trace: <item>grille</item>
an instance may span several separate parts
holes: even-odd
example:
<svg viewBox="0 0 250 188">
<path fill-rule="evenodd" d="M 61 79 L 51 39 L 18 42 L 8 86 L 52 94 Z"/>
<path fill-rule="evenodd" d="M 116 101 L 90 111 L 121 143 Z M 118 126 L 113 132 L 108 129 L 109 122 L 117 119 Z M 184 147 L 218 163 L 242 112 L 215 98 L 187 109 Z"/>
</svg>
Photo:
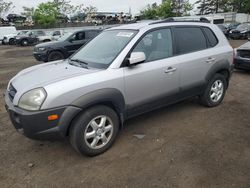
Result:
<svg viewBox="0 0 250 188">
<path fill-rule="evenodd" d="M 12 102 L 15 96 L 17 91 L 13 86 L 14 85 L 10 84 L 8 92 L 9 97 Z"/>
<path fill-rule="evenodd" d="M 248 50 L 238 50 L 238 55 L 243 58 L 250 58 L 250 51 Z"/>
</svg>

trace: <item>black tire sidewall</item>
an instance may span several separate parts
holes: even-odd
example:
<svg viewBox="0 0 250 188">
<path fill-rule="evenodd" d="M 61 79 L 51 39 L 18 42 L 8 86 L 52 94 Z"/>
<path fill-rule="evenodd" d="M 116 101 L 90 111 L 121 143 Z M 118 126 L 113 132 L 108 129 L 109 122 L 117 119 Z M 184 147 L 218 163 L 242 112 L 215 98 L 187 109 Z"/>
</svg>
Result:
<svg viewBox="0 0 250 188">
<path fill-rule="evenodd" d="M 227 84 L 226 78 L 222 75 L 220 74 L 216 74 L 210 81 L 207 86 L 206 90 L 202 98 L 203 98 L 203 103 L 209 107 L 214 107 L 220 105 L 223 100 L 226 92 Z M 223 94 L 220 100 L 216 102 L 213 102 L 210 97 L 210 94 L 211 88 L 215 81 L 216 81 L 218 80 L 222 81 L 223 85 Z"/>
<path fill-rule="evenodd" d="M 64 57 L 63 53 L 62 53 L 58 51 L 53 51 L 49 53 L 48 57 L 48 61 L 54 61 L 64 59 Z M 54 60 L 52 59 L 53 55 L 54 55 L 57 54 L 61 56 L 61 58 L 59 59 Z"/>
<path fill-rule="evenodd" d="M 91 108 L 90 108 L 78 116 L 74 122 L 73 123 L 70 132 L 70 141 L 75 150 L 82 154 L 89 156 L 95 156 L 100 154 L 104 152 L 112 146 L 117 136 L 119 129 L 119 120 L 117 115 L 115 111 L 108 107 L 104 106 L 95 106 Z M 84 137 L 84 133 L 87 126 L 92 119 L 101 115 L 105 115 L 107 116 L 112 120 L 113 124 L 113 134 L 109 142 L 103 147 L 99 149 L 95 149 L 89 148 L 85 141 Z"/>
<path fill-rule="evenodd" d="M 27 46 L 28 44 L 28 41 L 25 39 L 24 38 L 21 42 L 22 47 L 23 46 Z M 27 43 L 27 44 L 25 44 L 25 40 Z"/>
<path fill-rule="evenodd" d="M 14 39 L 12 37 L 9 41 L 9 45 L 14 45 Z"/>
</svg>

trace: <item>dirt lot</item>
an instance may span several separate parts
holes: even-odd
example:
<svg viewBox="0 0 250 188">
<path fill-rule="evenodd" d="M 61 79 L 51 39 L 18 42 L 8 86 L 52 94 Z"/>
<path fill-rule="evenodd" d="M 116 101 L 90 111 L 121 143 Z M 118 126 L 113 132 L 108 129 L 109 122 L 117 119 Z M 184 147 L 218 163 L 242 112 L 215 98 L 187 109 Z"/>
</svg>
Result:
<svg viewBox="0 0 250 188">
<path fill-rule="evenodd" d="M 124 129 L 111 149 L 103 155 L 92 158 L 79 156 L 70 146 L 68 142 L 42 142 L 29 140 L 16 132 L 11 124 L 5 111 L 2 94 L 0 100 L 0 187 L 90 187 L 180 187 L 187 188 L 216 187 L 220 188 L 224 187 L 249 188 L 250 184 L 250 72 L 236 71 L 233 77 L 224 102 L 221 106 L 211 109 L 200 106 L 196 98 L 191 99 L 169 107 L 146 114 L 128 121 Z M 37 64 L 32 55 L 32 47 L 23 48 L 19 47 L 0 46 L 0 93 L 3 93 L 9 79 L 22 69 Z M 142 140 L 133 136 L 135 134 L 146 134 Z M 234 41 L 232 46 L 237 46 L 245 41 Z"/>
</svg>

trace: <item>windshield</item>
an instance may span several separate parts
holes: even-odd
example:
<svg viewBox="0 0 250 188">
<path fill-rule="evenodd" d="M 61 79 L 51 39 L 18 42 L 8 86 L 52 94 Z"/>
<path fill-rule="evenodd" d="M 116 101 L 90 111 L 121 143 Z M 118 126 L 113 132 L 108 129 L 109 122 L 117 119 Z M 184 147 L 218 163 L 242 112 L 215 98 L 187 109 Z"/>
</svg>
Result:
<svg viewBox="0 0 250 188">
<path fill-rule="evenodd" d="M 119 54 L 129 42 L 135 35 L 138 32 L 134 30 L 112 30 L 108 31 L 105 31 L 100 34 L 81 49 L 74 55 L 73 54 L 72 59 L 77 59 L 83 62 L 86 62 L 89 66 L 97 68 L 107 68 Z"/>
<path fill-rule="evenodd" d="M 246 24 L 242 24 L 237 27 L 237 30 L 241 31 L 246 30 L 248 30 L 250 27 L 250 23 Z"/>
</svg>

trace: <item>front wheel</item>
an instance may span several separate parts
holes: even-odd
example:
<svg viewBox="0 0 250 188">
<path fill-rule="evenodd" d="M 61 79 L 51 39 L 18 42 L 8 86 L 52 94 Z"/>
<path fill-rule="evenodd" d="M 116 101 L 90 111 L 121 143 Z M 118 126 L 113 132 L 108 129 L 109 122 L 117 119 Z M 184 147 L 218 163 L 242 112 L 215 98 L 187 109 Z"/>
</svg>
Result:
<svg viewBox="0 0 250 188">
<path fill-rule="evenodd" d="M 62 53 L 58 51 L 52 51 L 48 56 L 48 62 L 52 61 L 56 61 L 59 60 L 64 59 L 64 57 L 63 53 Z"/>
<path fill-rule="evenodd" d="M 224 76 L 220 74 L 216 74 L 211 80 L 208 84 L 206 89 L 202 96 L 200 96 L 200 100 L 202 104 L 208 107 L 213 107 L 217 106 L 223 101 L 226 91 L 227 86 L 227 82 L 225 76 Z"/>
<path fill-rule="evenodd" d="M 21 41 L 21 46 L 28 46 L 28 40 L 24 39 Z"/>
<path fill-rule="evenodd" d="M 70 141 L 75 150 L 82 154 L 89 156 L 95 156 L 100 154 L 104 152 L 110 148 L 114 142 L 118 132 L 119 128 L 119 121 L 116 112 L 112 109 L 108 107 L 104 106 L 94 106 L 84 112 L 74 121 L 70 130 Z"/>
</svg>

